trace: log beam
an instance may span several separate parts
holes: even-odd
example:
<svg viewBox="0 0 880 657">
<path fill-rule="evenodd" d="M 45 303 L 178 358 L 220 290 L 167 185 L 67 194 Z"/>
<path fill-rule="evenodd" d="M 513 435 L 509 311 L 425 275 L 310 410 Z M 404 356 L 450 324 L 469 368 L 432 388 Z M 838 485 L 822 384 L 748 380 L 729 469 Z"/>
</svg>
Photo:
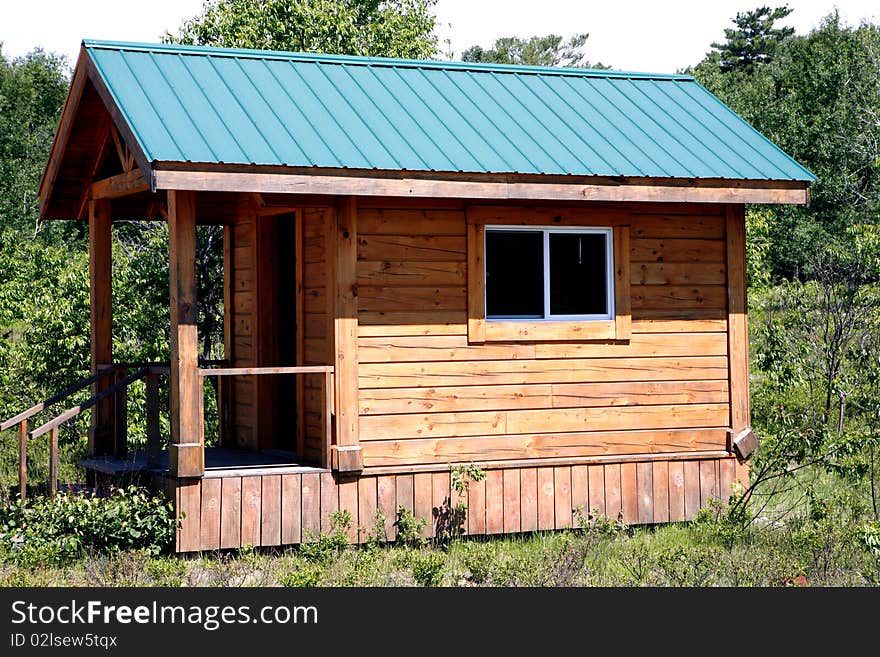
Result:
<svg viewBox="0 0 880 657">
<path fill-rule="evenodd" d="M 171 393 L 171 443 L 169 447 L 169 467 L 172 477 L 201 477 L 204 473 L 204 438 L 202 434 L 200 384 L 198 371 L 197 296 L 195 264 L 196 246 L 195 193 L 185 191 L 168 193 L 168 223 L 169 227 L 171 355 L 170 389 Z"/>
<path fill-rule="evenodd" d="M 91 197 L 94 199 L 112 199 L 149 191 L 149 184 L 140 169 L 136 168 L 133 170 L 104 179 L 96 181 L 91 185 Z"/>
<path fill-rule="evenodd" d="M 112 281 L 111 232 L 112 220 L 110 203 L 106 200 L 91 200 L 89 204 L 90 320 L 90 339 L 91 373 L 95 374 L 105 364 L 113 362 L 112 351 Z M 91 426 L 88 438 L 88 452 L 90 456 L 104 456 L 114 454 L 115 443 L 114 436 L 115 424 L 113 399 L 107 398 L 93 408 Z M 114 383 L 109 376 L 96 381 L 92 386 L 92 395 L 96 395 Z"/>
<path fill-rule="evenodd" d="M 357 287 L 357 203 L 354 197 L 349 196 L 342 199 L 335 209 L 335 225 L 329 232 L 335 243 L 335 248 L 327 248 L 334 263 L 334 352 L 336 431 L 336 443 L 331 449 L 331 467 L 341 472 L 359 471 L 363 469 L 363 461 L 359 441 L 358 376 L 358 310 Z"/>
</svg>

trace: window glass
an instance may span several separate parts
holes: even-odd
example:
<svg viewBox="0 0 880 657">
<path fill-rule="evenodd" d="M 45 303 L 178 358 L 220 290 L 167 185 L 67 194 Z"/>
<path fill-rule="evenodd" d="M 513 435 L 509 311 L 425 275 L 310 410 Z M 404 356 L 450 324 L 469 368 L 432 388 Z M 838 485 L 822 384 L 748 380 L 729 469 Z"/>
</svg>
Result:
<svg viewBox="0 0 880 657">
<path fill-rule="evenodd" d="M 543 247 L 543 233 L 539 231 L 519 231 L 487 230 L 485 235 L 486 247 L 486 317 L 544 317 Z"/>
<path fill-rule="evenodd" d="M 549 261 L 550 315 L 604 315 L 608 313 L 607 302 L 607 274 L 606 233 L 587 233 L 562 232 L 549 234 Z"/>
</svg>

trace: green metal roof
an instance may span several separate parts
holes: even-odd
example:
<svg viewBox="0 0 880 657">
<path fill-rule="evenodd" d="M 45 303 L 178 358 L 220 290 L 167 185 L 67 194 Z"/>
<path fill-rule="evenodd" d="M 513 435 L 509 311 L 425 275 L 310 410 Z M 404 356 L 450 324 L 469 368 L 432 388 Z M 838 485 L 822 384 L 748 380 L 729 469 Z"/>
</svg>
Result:
<svg viewBox="0 0 880 657">
<path fill-rule="evenodd" d="M 83 44 L 149 161 L 366 169 L 483 173 L 557 174 L 638 177 L 813 181 L 815 177 L 739 117 L 690 76 L 339 56 L 170 45 L 120 43 L 86 40 Z"/>
</svg>

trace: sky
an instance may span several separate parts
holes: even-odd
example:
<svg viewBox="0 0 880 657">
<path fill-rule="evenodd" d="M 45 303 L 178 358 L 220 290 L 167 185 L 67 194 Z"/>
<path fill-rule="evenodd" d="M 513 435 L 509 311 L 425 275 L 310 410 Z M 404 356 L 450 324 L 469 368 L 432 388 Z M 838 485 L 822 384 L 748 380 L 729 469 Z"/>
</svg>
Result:
<svg viewBox="0 0 880 657">
<path fill-rule="evenodd" d="M 452 51 L 456 60 L 469 45 L 489 46 L 498 37 L 556 33 L 565 37 L 585 31 L 590 34 L 586 49 L 587 59 L 625 70 L 671 73 L 700 61 L 713 42 L 723 39 L 723 31 L 735 14 L 765 4 L 777 6 L 785 0 L 591 0 L 439 0 L 436 6 L 437 30 L 443 51 Z M 83 38 L 155 42 L 167 31 L 174 32 L 184 20 L 198 14 L 204 0 L 4 0 L 0 0 L 0 39 L 5 57 L 20 56 L 39 46 L 48 51 L 66 55 L 73 65 Z M 836 6 L 847 23 L 856 24 L 866 19 L 880 24 L 880 1 L 872 0 L 788 0 L 794 14 L 780 24 L 793 26 L 798 33 L 806 33 Z"/>
</svg>

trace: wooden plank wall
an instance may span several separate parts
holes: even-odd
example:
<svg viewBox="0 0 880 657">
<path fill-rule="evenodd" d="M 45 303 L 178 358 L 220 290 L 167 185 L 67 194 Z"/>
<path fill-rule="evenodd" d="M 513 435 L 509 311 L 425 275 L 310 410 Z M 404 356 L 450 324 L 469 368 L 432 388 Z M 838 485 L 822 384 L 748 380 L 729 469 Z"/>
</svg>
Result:
<svg viewBox="0 0 880 657">
<path fill-rule="evenodd" d="M 333 363 L 331 356 L 331 342 L 332 326 L 328 312 L 328 287 L 331 283 L 328 274 L 326 243 L 333 216 L 331 208 L 313 208 L 302 210 L 304 247 L 303 251 L 305 263 L 303 275 L 304 293 L 304 356 L 303 361 L 305 365 L 328 365 Z M 323 404 L 320 375 L 309 375 L 304 377 L 305 434 L 303 460 L 310 463 L 322 463 L 323 432 L 321 422 Z"/>
<path fill-rule="evenodd" d="M 235 222 L 226 234 L 231 236 L 229 267 L 231 318 L 230 336 L 231 350 L 227 355 L 232 367 L 253 367 L 257 364 L 256 342 L 258 317 L 256 312 L 257 276 L 256 234 L 257 222 L 256 212 L 248 205 L 240 203 Z M 235 446 L 243 448 L 256 448 L 258 418 L 256 410 L 257 390 L 256 376 L 244 377 L 231 377 L 223 384 L 231 386 L 230 397 L 230 427 Z"/>
<path fill-rule="evenodd" d="M 309 541 L 330 528 L 330 514 L 339 509 L 348 510 L 354 520 L 349 539 L 360 543 L 373 536 L 377 509 L 386 517 L 380 538 L 392 542 L 396 537 L 396 511 L 401 505 L 427 521 L 425 537 L 434 536 L 442 512 L 457 503 L 450 488 L 450 472 L 368 475 L 340 481 L 327 471 L 309 472 L 180 480 L 163 479 L 155 483 L 164 489 L 169 486 L 182 524 L 177 536 L 177 551 L 185 552 L 255 546 L 279 546 Z M 470 535 L 513 533 L 559 529 L 576 526 L 574 510 L 594 511 L 630 524 L 648 524 L 691 519 L 711 498 L 728 498 L 735 478 L 735 457 L 715 459 L 489 469 L 486 480 L 471 485 L 465 501 L 468 507 L 465 530 Z"/>
<path fill-rule="evenodd" d="M 465 207 L 449 203 L 432 207 L 360 207 L 358 257 L 360 432 L 365 467 L 409 467 L 454 462 L 577 457 L 726 450 L 729 407 L 725 223 L 722 205 L 631 204 L 631 279 L 632 339 L 625 342 L 528 342 L 469 344 L 467 338 L 466 241 Z"/>
</svg>

